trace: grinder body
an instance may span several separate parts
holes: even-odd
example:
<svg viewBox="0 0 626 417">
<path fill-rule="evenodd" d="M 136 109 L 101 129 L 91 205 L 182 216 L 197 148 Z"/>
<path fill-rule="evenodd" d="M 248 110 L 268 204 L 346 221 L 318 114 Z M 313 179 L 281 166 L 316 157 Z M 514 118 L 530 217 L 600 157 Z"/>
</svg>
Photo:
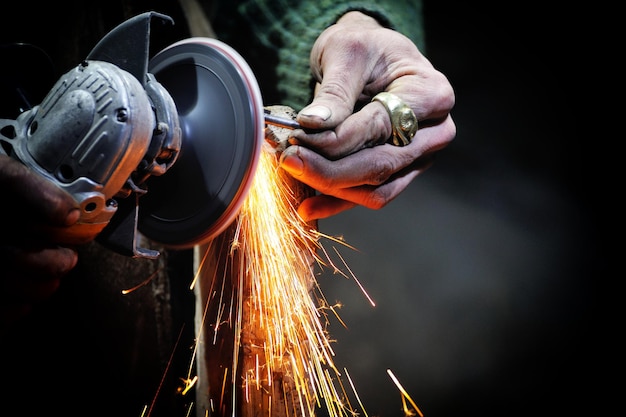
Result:
<svg viewBox="0 0 626 417">
<path fill-rule="evenodd" d="M 111 63 L 100 61 L 85 61 L 61 77 L 41 104 L 19 115 L 16 120 L 1 120 L 0 152 L 12 156 L 71 194 L 80 206 L 81 214 L 79 221 L 73 226 L 68 228 L 63 240 L 69 243 L 80 243 L 105 227 L 117 210 L 116 197 L 127 197 L 132 192 L 142 192 L 138 184 L 134 184 L 131 174 L 143 166 L 151 166 L 155 162 L 146 160 L 157 122 L 151 101 L 143 87 L 135 77 Z M 173 136 L 169 144 L 170 158 L 168 165 L 173 163 L 180 147 L 180 127 L 170 126 Z M 165 169 L 151 171 L 161 173 Z"/>
<path fill-rule="evenodd" d="M 103 38 L 85 60 L 60 78 L 40 104 L 21 113 L 15 120 L 0 118 L 0 152 L 16 159 L 72 195 L 82 210 L 79 222 L 66 229 L 60 241 L 73 244 L 83 243 L 97 235 L 97 239 L 117 252 L 134 257 L 157 257 L 159 252 L 137 247 L 137 234 L 141 216 L 146 219 L 148 237 L 170 247 L 189 247 L 207 240 L 223 229 L 232 218 L 250 184 L 262 142 L 263 118 L 262 104 L 255 78 L 237 53 L 215 40 L 197 39 L 179 42 L 168 49 L 168 59 L 159 70 L 173 79 L 179 79 L 178 72 L 192 74 L 198 83 L 169 85 L 175 90 L 172 95 L 148 70 L 150 22 L 154 17 L 167 22 L 170 17 L 149 11 L 122 23 Z M 139 211 L 140 197 L 150 192 L 160 199 L 178 205 L 173 216 L 152 199 L 148 210 Z M 194 170 L 179 168 L 169 181 L 151 182 L 150 178 L 164 176 L 187 150 L 182 165 L 194 164 Z M 187 194 L 205 194 L 210 197 L 198 208 L 185 201 Z M 228 158 L 228 166 L 211 167 L 203 162 Z M 228 109 L 218 119 L 201 116 L 218 110 Z M 199 98 L 219 95 L 221 102 L 216 104 Z M 194 228 L 180 235 L 172 232 L 190 225 Z M 182 102 L 185 114 L 178 114 Z M 200 44 L 200 52 L 195 52 L 195 44 Z M 218 197 L 226 201 L 213 202 Z M 229 102 L 234 95 L 236 102 Z"/>
</svg>

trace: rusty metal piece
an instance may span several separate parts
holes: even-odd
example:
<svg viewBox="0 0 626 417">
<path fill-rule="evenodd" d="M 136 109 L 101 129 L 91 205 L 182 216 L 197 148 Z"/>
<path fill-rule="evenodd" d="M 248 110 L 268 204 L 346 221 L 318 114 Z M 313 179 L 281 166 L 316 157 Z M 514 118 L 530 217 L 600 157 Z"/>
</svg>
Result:
<svg viewBox="0 0 626 417">
<path fill-rule="evenodd" d="M 266 125 L 265 132 L 265 141 L 271 145 L 275 152 L 280 153 L 290 145 L 289 140 L 292 130 L 297 129 L 301 129 L 301 127 L 296 121 L 297 112 L 289 106 L 278 105 L 264 107 L 264 116 Z"/>
</svg>

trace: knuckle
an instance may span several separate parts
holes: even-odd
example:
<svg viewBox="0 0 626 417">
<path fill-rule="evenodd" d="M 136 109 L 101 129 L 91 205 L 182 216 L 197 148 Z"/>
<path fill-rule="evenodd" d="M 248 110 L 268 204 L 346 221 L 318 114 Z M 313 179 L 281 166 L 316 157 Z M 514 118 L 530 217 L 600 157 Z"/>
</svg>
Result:
<svg viewBox="0 0 626 417">
<path fill-rule="evenodd" d="M 435 85 L 434 96 L 436 99 L 436 107 L 444 110 L 449 111 L 454 107 L 456 98 L 454 90 L 452 86 L 445 75 L 440 72 L 436 72 L 438 78 L 433 85 Z"/>
<path fill-rule="evenodd" d="M 450 116 L 449 121 L 447 125 L 446 135 L 447 143 L 451 142 L 455 139 L 457 131 L 456 125 Z"/>
<path fill-rule="evenodd" d="M 388 195 L 384 192 L 382 188 L 375 188 L 368 196 L 364 203 L 366 207 L 373 210 L 377 210 L 381 209 L 387 205 L 389 201 Z"/>
<path fill-rule="evenodd" d="M 371 171 L 370 184 L 378 186 L 386 182 L 395 170 L 395 165 L 387 158 L 377 158 L 372 161 Z"/>
<path fill-rule="evenodd" d="M 350 93 L 347 88 L 348 84 L 346 79 L 340 78 L 342 79 L 329 79 L 323 84 L 321 86 L 318 93 L 318 96 L 324 96 L 331 97 L 338 100 L 344 107 L 349 108 L 353 106 L 350 102 Z"/>
</svg>

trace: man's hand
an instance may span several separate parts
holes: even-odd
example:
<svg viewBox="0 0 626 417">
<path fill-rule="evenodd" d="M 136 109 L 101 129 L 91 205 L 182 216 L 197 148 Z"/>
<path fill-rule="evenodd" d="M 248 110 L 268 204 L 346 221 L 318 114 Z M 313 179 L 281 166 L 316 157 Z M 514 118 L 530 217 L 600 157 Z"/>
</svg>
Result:
<svg viewBox="0 0 626 417">
<path fill-rule="evenodd" d="M 74 224 L 79 218 L 80 212 L 74 199 L 67 193 L 49 181 L 33 172 L 21 163 L 4 155 L 0 155 L 0 190 L 3 202 L 0 206 L 0 216 L 3 220 L 3 229 L 0 236 L 0 319 L 3 327 L 9 324 L 28 312 L 33 305 L 51 296 L 59 286 L 61 277 L 68 273 L 77 263 L 77 254 L 73 249 L 61 246 L 55 237 L 59 235 L 59 231 Z"/>
<path fill-rule="evenodd" d="M 349 12 L 321 34 L 311 51 L 311 68 L 318 82 L 314 101 L 299 112 L 297 120 L 304 129 L 292 132 L 292 145 L 283 152 L 281 159 L 282 167 L 299 180 L 318 190 L 320 194 L 304 201 L 298 209 L 302 217 L 306 220 L 328 217 L 358 205 L 374 209 L 381 208 L 398 196 L 418 175 L 430 166 L 433 154 L 447 146 L 456 135 L 456 127 L 450 115 L 455 99 L 453 89 L 445 76 L 435 69 L 408 38 L 397 32 L 381 26 L 375 19 L 360 12 Z M 409 145 L 399 147 L 386 143 L 392 134 L 392 124 L 386 108 L 378 101 L 370 102 L 374 96 L 384 91 L 394 94 L 413 110 L 418 120 L 419 129 Z"/>
</svg>

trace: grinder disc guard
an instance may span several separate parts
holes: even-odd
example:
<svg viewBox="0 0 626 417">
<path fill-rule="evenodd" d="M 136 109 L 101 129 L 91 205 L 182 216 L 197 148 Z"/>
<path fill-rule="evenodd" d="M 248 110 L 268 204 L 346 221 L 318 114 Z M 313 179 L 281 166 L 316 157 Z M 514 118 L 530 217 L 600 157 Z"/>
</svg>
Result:
<svg viewBox="0 0 626 417">
<path fill-rule="evenodd" d="M 224 230 L 235 218 L 252 182 L 262 145 L 264 122 L 262 97 L 255 77 L 247 64 L 235 50 L 218 40 L 207 38 L 191 38 L 173 44 L 156 55 L 149 61 L 149 70 L 172 97 L 176 105 L 182 132 L 181 150 L 176 163 L 163 175 L 149 178 L 147 185 L 148 192 L 139 199 L 138 230 L 150 239 L 172 248 L 187 248 L 209 240 Z"/>
</svg>

